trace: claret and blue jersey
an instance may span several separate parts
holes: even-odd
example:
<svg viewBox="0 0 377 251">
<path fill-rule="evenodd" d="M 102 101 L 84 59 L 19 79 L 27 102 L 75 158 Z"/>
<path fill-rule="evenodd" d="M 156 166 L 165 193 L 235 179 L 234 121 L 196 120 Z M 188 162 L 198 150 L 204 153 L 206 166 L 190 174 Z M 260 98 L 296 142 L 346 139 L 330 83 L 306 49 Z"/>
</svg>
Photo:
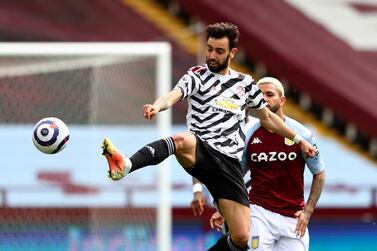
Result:
<svg viewBox="0 0 377 251">
<path fill-rule="evenodd" d="M 241 163 L 244 171 L 250 170 L 251 182 L 251 188 L 249 194 L 250 203 L 259 205 L 265 208 L 283 215 L 292 217 L 296 211 L 303 209 L 304 205 L 304 174 L 305 164 L 313 174 L 318 174 L 325 168 L 324 163 L 318 150 L 316 157 L 305 157 L 299 146 L 292 141 L 275 133 L 272 133 L 263 128 L 258 120 L 254 120 L 253 124 L 249 126 L 246 132 L 246 145 Z M 316 140 L 312 133 L 304 126 L 292 118 L 285 117 L 285 123 L 296 132 L 313 145 L 316 146 Z"/>
</svg>

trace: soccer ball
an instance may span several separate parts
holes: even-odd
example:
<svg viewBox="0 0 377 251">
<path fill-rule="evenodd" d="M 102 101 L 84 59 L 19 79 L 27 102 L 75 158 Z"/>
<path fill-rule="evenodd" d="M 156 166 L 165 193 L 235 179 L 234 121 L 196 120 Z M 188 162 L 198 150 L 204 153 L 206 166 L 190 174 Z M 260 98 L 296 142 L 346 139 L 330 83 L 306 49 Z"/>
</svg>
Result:
<svg viewBox="0 0 377 251">
<path fill-rule="evenodd" d="M 69 130 L 65 123 L 61 120 L 57 118 L 53 117 L 48 117 L 42 119 L 35 124 L 33 131 L 32 140 L 37 149 L 44 153 L 49 154 L 54 154 L 59 152 L 65 148 L 68 142 L 70 134 L 69 135 Z"/>
</svg>

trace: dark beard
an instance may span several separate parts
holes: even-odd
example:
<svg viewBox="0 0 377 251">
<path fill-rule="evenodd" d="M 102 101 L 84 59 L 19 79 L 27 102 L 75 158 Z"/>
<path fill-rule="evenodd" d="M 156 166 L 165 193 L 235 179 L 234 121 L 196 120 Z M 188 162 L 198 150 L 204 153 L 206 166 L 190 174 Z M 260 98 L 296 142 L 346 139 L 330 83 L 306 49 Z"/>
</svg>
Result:
<svg viewBox="0 0 377 251">
<path fill-rule="evenodd" d="M 216 73 L 218 73 L 227 68 L 228 67 L 229 55 L 230 57 L 229 53 L 228 55 L 224 61 L 222 62 L 217 66 L 212 66 L 209 64 L 210 60 L 206 59 L 207 66 L 210 71 Z"/>
<path fill-rule="evenodd" d="M 276 107 L 267 106 L 267 107 L 271 112 L 276 113 L 279 108 L 280 107 L 274 106 Z"/>
</svg>

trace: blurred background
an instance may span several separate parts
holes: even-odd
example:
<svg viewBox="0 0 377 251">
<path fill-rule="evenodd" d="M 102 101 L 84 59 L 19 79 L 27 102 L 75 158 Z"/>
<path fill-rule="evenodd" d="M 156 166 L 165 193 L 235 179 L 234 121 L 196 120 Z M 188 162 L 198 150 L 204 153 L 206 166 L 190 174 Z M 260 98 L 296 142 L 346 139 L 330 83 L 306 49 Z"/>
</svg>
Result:
<svg viewBox="0 0 377 251">
<path fill-rule="evenodd" d="M 232 67 L 251 74 L 256 80 L 265 76 L 275 76 L 284 83 L 288 100 L 285 110 L 286 114 L 302 122 L 314 132 L 327 167 L 325 187 L 309 226 L 311 250 L 377 250 L 377 110 L 374 102 L 377 96 L 377 0 L 371 0 L 222 0 L 78 0 L 45 1 L 41 0 L 0 0 L 0 42 L 169 42 L 172 47 L 172 88 L 190 66 L 203 63 L 202 48 L 204 40 L 202 33 L 208 23 L 228 20 L 238 26 L 241 33 L 240 50 Z M 0 54 L 0 170 L 0 250 L 156 250 L 156 215 L 158 174 L 155 167 L 145 167 L 144 171 L 132 173 L 124 180 L 114 183 L 107 178 L 107 165 L 101 154 L 100 144 L 103 137 L 108 136 L 125 152 L 130 154 L 158 137 L 154 123 L 143 121 L 140 110 L 143 104 L 154 101 L 155 89 L 153 59 L 134 57 L 116 64 L 112 63 L 98 66 L 98 58 L 67 55 L 52 57 L 11 57 Z M 204 250 L 212 245 L 220 234 L 209 228 L 209 218 L 214 211 L 208 194 L 206 214 L 199 217 L 192 214 L 190 204 L 192 197 L 191 178 L 171 157 L 172 250 Z M 71 139 L 66 149 L 56 155 L 46 155 L 37 151 L 31 143 L 32 128 L 37 121 L 47 116 L 56 116 L 66 122 L 71 132 Z M 173 119 L 172 133 L 185 130 L 186 103 L 181 102 L 172 109 Z M 305 172 L 306 197 L 310 191 L 311 172 Z"/>
</svg>

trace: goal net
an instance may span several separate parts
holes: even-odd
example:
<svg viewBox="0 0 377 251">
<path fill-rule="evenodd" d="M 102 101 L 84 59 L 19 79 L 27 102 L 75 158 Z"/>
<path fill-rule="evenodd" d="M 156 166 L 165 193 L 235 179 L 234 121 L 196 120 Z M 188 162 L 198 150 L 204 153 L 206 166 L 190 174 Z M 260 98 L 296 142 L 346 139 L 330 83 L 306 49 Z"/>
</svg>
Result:
<svg viewBox="0 0 377 251">
<path fill-rule="evenodd" d="M 2 142 L 0 150 L 3 154 L 0 162 L 1 176 L 1 217 L 0 250 L 94 250 L 104 250 L 110 247 L 114 250 L 171 250 L 171 216 L 169 160 L 164 161 L 159 168 L 151 168 L 130 174 L 125 180 L 114 182 L 107 178 L 107 163 L 101 155 L 100 145 L 104 137 L 109 137 L 123 153 L 131 154 L 147 143 L 171 135 L 171 114 L 169 110 L 160 113 L 156 120 L 148 121 L 143 118 L 141 108 L 146 103 L 153 102 L 156 97 L 168 92 L 171 87 L 171 49 L 168 43 L 2 43 L 0 47 L 0 135 Z M 42 117 L 59 117 L 69 126 L 71 136 L 68 145 L 62 152 L 55 155 L 41 154 L 31 143 L 32 128 Z"/>
</svg>

